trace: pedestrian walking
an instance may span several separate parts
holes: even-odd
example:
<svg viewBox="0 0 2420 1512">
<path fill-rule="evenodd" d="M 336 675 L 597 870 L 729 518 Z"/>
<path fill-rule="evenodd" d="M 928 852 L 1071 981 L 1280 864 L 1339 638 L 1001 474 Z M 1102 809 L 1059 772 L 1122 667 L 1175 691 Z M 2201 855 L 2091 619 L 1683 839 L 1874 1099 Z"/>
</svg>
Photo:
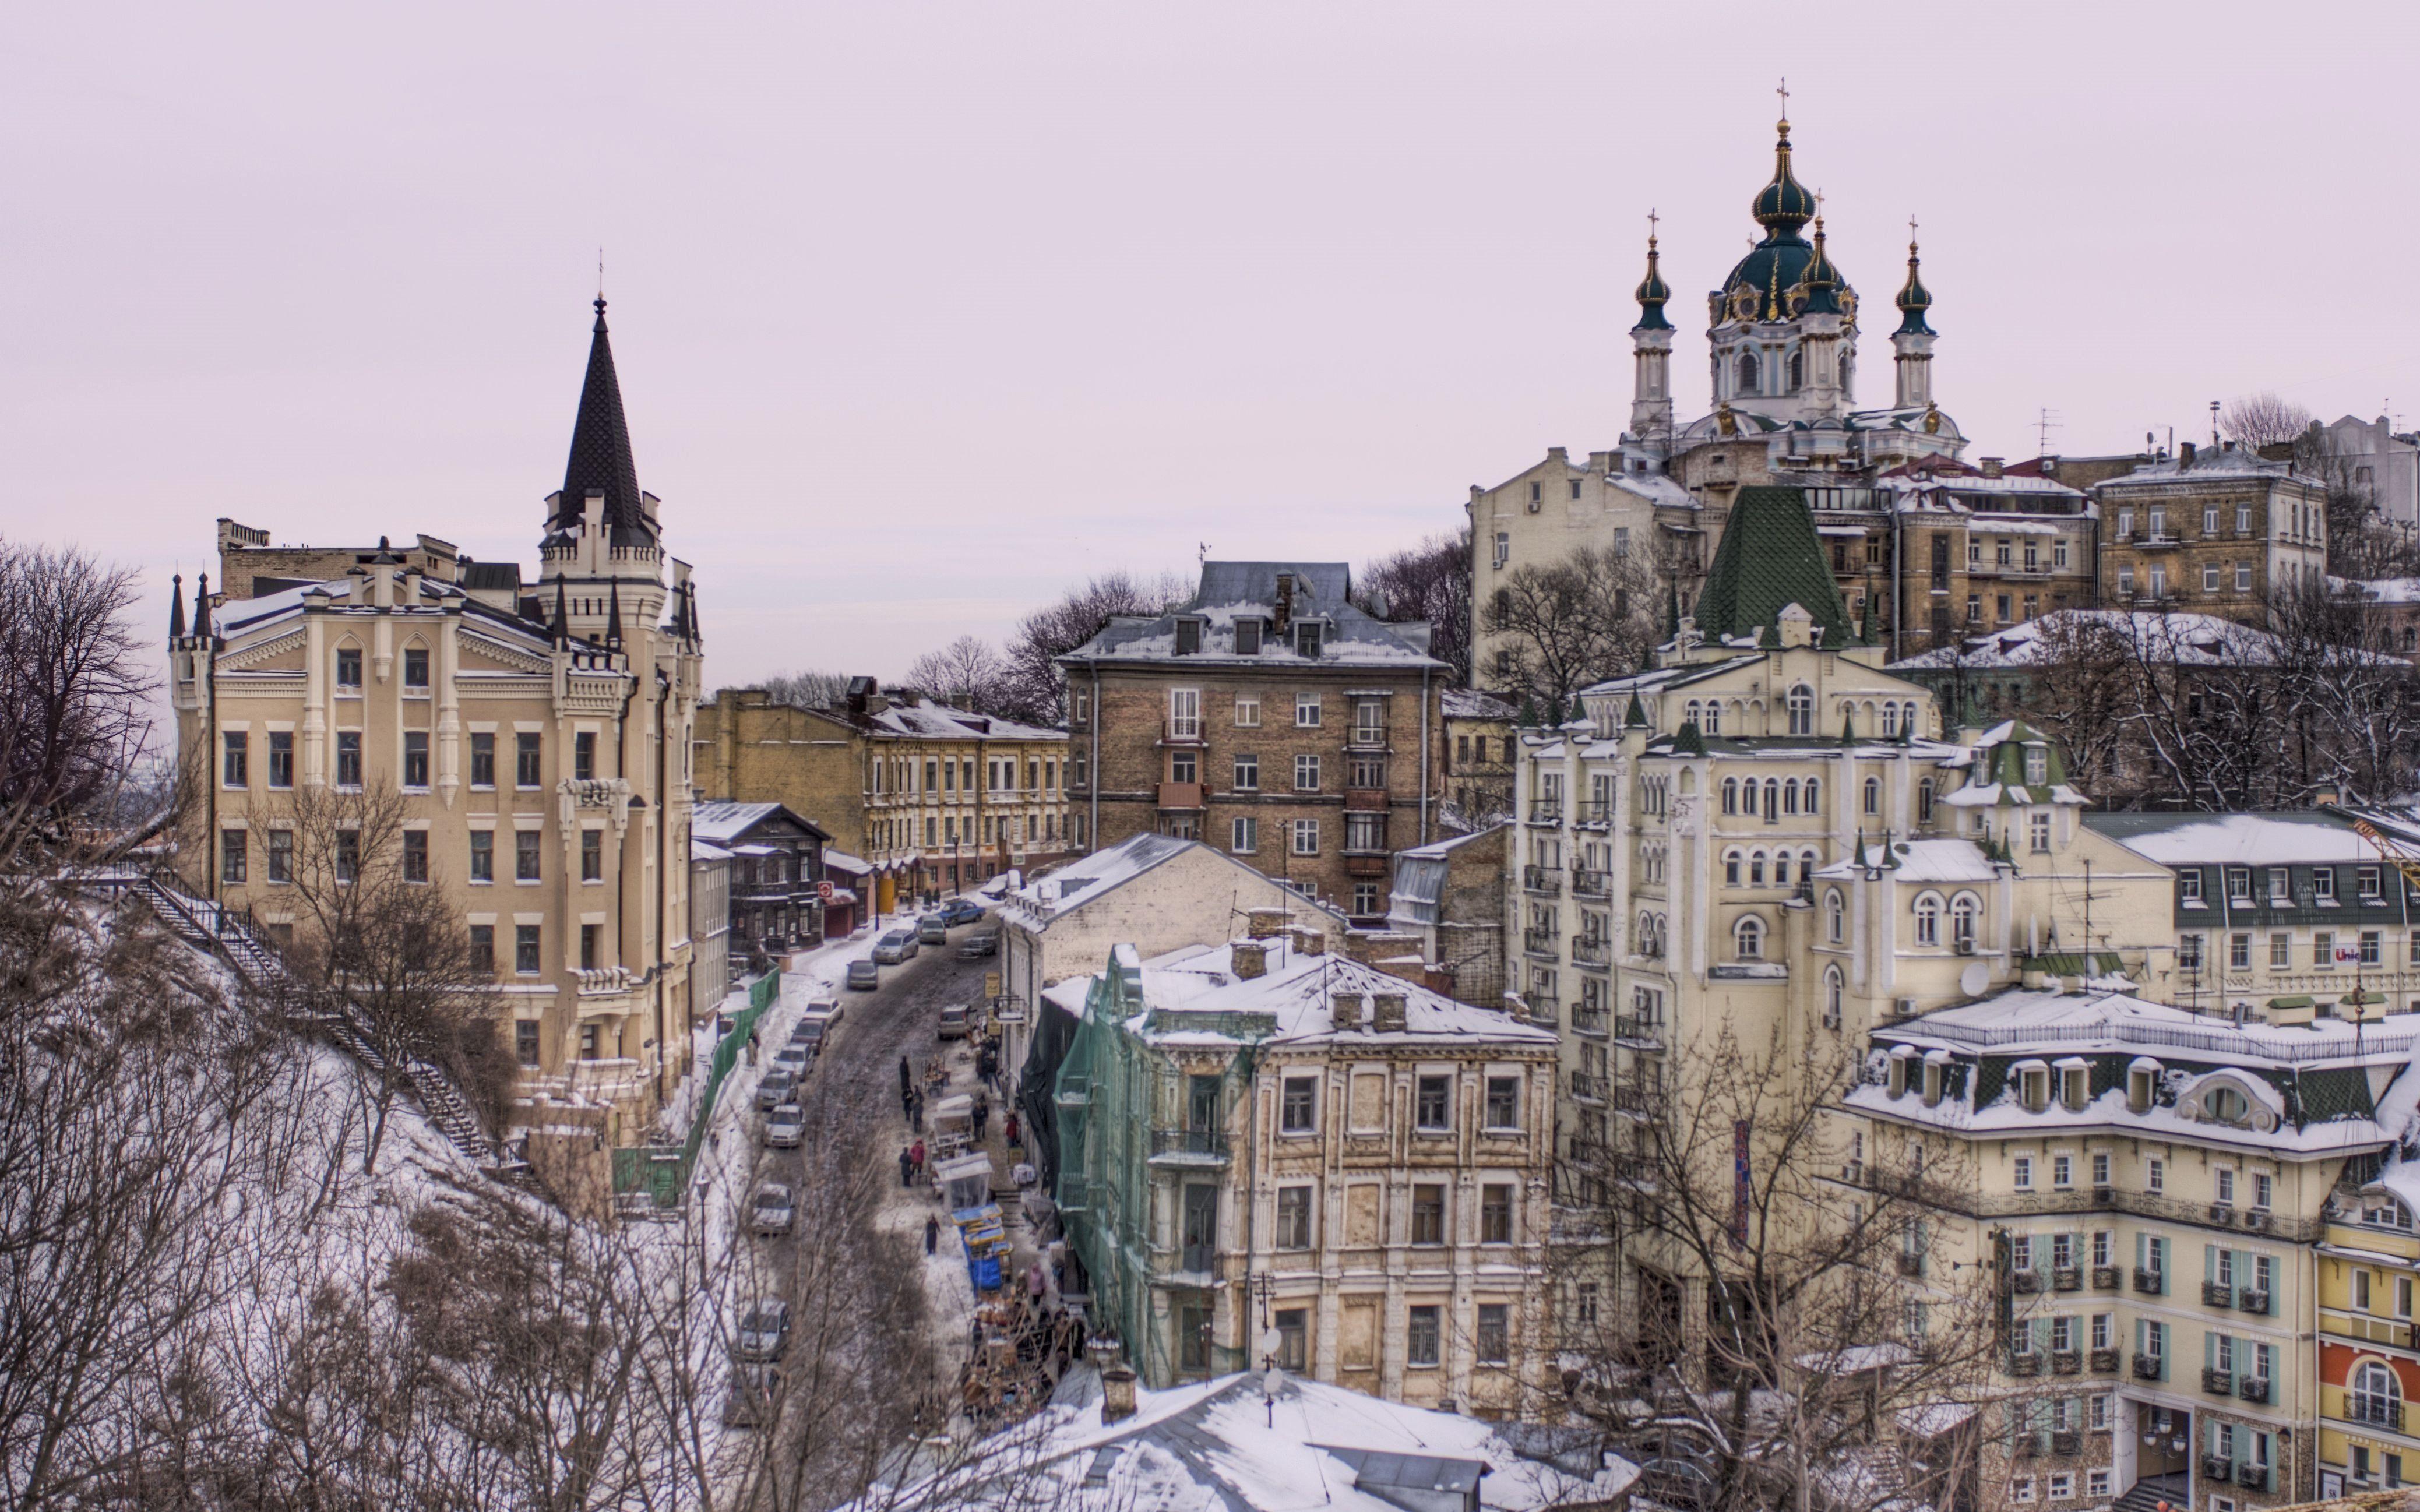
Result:
<svg viewBox="0 0 2420 1512">
<path fill-rule="evenodd" d="M 909 1059 L 904 1055 L 900 1057 L 898 1070 L 900 1088 L 903 1099 L 909 1090 L 912 1085 Z"/>
<path fill-rule="evenodd" d="M 928 1257 L 937 1254 L 939 1230 L 939 1226 L 936 1217 L 928 1216 L 924 1233 L 924 1249 Z"/>
<path fill-rule="evenodd" d="M 985 1136 L 988 1112 L 987 1103 L 978 1101 L 974 1105 L 972 1111 L 972 1124 L 974 1136 L 977 1141 L 981 1141 Z"/>
<path fill-rule="evenodd" d="M 913 1164 L 909 1148 L 903 1145 L 898 1156 L 902 1188 L 911 1187 Z"/>
<path fill-rule="evenodd" d="M 1004 1119 L 1003 1132 L 1005 1142 L 1012 1147 L 1017 1145 L 1019 1131 L 1018 1119 L 1015 1112 L 1011 1110 Z"/>
<path fill-rule="evenodd" d="M 923 1099 L 921 1093 L 911 1095 L 909 1113 L 912 1131 L 919 1134 L 923 1134 Z"/>
<path fill-rule="evenodd" d="M 919 1176 L 923 1175 L 927 1158 L 926 1146 L 920 1136 L 910 1145 L 913 1165 Z"/>
</svg>

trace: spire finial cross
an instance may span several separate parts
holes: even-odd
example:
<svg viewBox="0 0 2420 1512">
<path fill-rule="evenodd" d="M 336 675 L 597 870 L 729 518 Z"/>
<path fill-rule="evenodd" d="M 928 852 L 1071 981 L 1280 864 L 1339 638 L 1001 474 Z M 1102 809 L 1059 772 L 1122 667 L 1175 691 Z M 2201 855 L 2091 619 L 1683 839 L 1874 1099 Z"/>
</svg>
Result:
<svg viewBox="0 0 2420 1512">
<path fill-rule="evenodd" d="M 1787 113 L 1789 94 L 1786 76 L 1781 79 L 1776 92 L 1779 98 L 1781 110 L 1781 119 L 1786 125 L 1788 118 Z"/>
<path fill-rule="evenodd" d="M 1655 245 L 1659 217 L 1655 208 L 1652 208 L 1649 216 L 1651 230 L 1651 249 Z"/>
</svg>

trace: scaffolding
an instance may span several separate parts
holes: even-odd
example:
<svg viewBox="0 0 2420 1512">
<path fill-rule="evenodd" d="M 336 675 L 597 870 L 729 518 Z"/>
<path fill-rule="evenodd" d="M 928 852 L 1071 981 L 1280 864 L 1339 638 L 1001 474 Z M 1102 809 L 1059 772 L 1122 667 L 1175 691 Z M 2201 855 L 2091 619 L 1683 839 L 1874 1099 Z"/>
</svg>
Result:
<svg viewBox="0 0 2420 1512">
<path fill-rule="evenodd" d="M 1230 1180 L 1229 1127 L 1239 1110 L 1248 1108 L 1254 1058 L 1248 1025 L 1187 1022 L 1182 1046 L 1156 1043 L 1132 947 L 1121 947 L 1094 984 L 1053 1085 L 1058 1153 L 1055 1197 L 1071 1251 L 1086 1273 L 1094 1334 L 1119 1338 L 1130 1362 L 1151 1388 L 1249 1368 L 1249 1331 L 1239 1325 L 1240 1290 L 1216 1273 L 1220 1250 L 1221 1210 L 1242 1185 Z"/>
</svg>

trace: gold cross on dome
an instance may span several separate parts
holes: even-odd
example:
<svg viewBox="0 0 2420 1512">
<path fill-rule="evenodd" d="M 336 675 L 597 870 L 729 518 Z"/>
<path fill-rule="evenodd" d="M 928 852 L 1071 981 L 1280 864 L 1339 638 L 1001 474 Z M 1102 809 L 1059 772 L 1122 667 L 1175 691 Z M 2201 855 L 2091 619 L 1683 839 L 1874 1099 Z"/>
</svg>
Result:
<svg viewBox="0 0 2420 1512">
<path fill-rule="evenodd" d="M 1786 77 L 1783 77 L 1776 91 L 1780 100 L 1782 120 L 1787 121 L 1787 105 L 1789 95 L 1787 85 Z"/>
<path fill-rule="evenodd" d="M 1655 242 L 1659 217 L 1656 210 L 1651 207 L 1649 217 L 1651 227 L 1651 246 Z"/>
</svg>

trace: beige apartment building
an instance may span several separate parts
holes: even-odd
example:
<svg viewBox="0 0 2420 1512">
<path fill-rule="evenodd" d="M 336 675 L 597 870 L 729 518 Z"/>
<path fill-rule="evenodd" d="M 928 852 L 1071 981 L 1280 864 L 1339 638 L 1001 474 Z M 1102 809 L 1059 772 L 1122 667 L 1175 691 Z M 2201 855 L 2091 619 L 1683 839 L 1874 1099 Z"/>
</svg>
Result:
<svg viewBox="0 0 2420 1512">
<path fill-rule="evenodd" d="M 1103 848 L 1141 831 L 1202 840 L 1373 927 L 1384 918 L 1394 854 L 1435 839 L 1442 789 L 1441 699 L 1450 669 L 1430 654 L 1426 622 L 1382 622 L 1355 606 L 1344 563 L 1204 563 L 1199 590 L 1187 604 L 1158 617 L 1116 617 L 1086 644 L 1060 658 L 1068 677 L 1070 796 L 1080 840 Z"/>
<path fill-rule="evenodd" d="M 854 678 L 841 705 L 809 710 L 774 700 L 762 688 L 723 688 L 699 709 L 696 733 L 698 782 L 704 797 L 783 804 L 831 834 L 831 848 L 868 864 L 874 896 L 862 901 L 875 915 L 889 913 L 920 896 L 969 891 L 1004 872 L 1055 863 L 1075 850 L 1068 794 L 1068 737 L 1065 733 L 951 708 L 912 690 L 883 691 L 870 677 Z"/>
<path fill-rule="evenodd" d="M 2326 490 L 2322 479 L 2226 444 L 2203 450 L 2187 441 L 2177 454 L 2101 483 L 2093 489 L 2103 526 L 2099 574 L 2102 603 L 2115 608 L 2166 608 L 2206 611 L 2257 625 L 2271 597 L 2282 590 L 2325 584 L 2327 546 Z"/>
<path fill-rule="evenodd" d="M 703 662 L 689 567 L 665 551 L 657 499 L 639 490 L 600 301 L 565 482 L 547 501 L 537 580 L 523 584 L 517 564 L 471 562 L 438 538 L 365 548 L 271 546 L 268 532 L 220 521 L 221 590 L 197 592 L 192 625 L 172 622 L 168 662 L 181 760 L 205 779 L 194 830 L 178 853 L 185 883 L 288 940 L 307 923 L 294 898 L 297 800 L 325 800 L 334 821 L 383 795 L 398 795 L 405 812 L 396 856 L 374 859 L 454 899 L 492 976 L 496 1021 L 522 1068 L 520 1114 L 536 1127 L 590 1129 L 613 1144 L 634 1141 L 682 1069 L 691 1019 L 721 998 L 719 980 L 692 1001 L 689 738 Z"/>
</svg>

